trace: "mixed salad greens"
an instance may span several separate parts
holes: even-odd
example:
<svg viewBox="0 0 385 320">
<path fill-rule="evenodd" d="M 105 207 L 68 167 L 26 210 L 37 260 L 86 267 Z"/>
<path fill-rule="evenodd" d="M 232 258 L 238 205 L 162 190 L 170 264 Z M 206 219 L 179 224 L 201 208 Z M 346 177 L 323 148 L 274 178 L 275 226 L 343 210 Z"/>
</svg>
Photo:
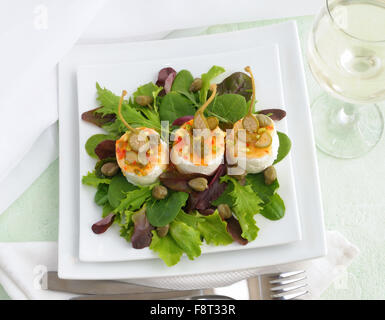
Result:
<svg viewBox="0 0 385 320">
<path fill-rule="evenodd" d="M 95 169 L 83 176 L 82 183 L 96 188 L 94 202 L 101 207 L 102 219 L 91 226 L 94 233 L 103 233 L 113 224 L 120 226 L 120 235 L 138 249 L 149 247 L 169 266 L 177 264 L 184 253 L 191 260 L 201 255 L 201 246 L 203 242 L 216 246 L 229 244 L 235 241 L 243 246 L 257 238 L 259 229 L 254 219 L 255 214 L 262 214 L 266 219 L 277 220 L 284 216 L 286 206 L 277 192 L 279 184 L 274 171 L 270 177 L 264 172 L 253 174 L 229 175 L 226 161 L 218 166 L 214 173 L 210 175 L 191 173 L 181 173 L 171 164 L 162 173 L 156 181 L 148 185 L 136 185 L 129 182 L 117 161 L 117 144 L 130 138 L 124 138 L 128 128 L 133 132 L 138 128 L 149 128 L 161 133 L 161 121 L 168 121 L 172 124 L 169 131 L 176 129 L 197 117 L 199 108 L 206 103 L 202 118 L 203 123 L 207 117 L 214 119 L 215 125 L 223 130 L 232 128 L 237 121 L 246 117 L 249 110 L 254 110 L 252 77 L 242 72 L 233 73 L 214 88 L 210 82 L 225 71 L 222 67 L 214 66 L 196 80 L 188 70 L 177 71 L 170 67 L 160 70 L 156 83 L 150 82 L 139 87 L 127 101 L 96 83 L 97 99 L 101 107 L 82 113 L 82 119 L 104 129 L 105 133 L 92 135 L 86 143 L 85 148 L 89 156 L 96 159 Z M 286 134 L 278 131 L 279 145 L 278 154 L 274 163 L 281 161 L 290 151 L 291 143 Z M 252 113 L 265 115 L 277 121 L 283 118 L 286 113 L 279 109 L 268 109 Z M 191 180 L 205 184 L 203 188 L 195 187 Z"/>
</svg>

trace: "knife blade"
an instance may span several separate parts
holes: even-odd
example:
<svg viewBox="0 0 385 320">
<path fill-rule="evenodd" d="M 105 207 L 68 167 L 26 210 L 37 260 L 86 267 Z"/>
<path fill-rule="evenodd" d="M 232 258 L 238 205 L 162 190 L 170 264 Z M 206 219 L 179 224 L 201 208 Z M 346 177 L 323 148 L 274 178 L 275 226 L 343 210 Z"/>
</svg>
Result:
<svg viewBox="0 0 385 320">
<path fill-rule="evenodd" d="M 81 294 L 108 295 L 140 293 L 156 293 L 173 291 L 177 291 L 180 293 L 187 290 L 173 290 L 133 284 L 120 281 L 110 280 L 70 280 L 58 278 L 57 272 L 46 272 L 46 277 L 47 289 L 55 291 Z"/>
<path fill-rule="evenodd" d="M 181 291 L 155 292 L 138 293 L 124 294 L 100 295 L 86 295 L 74 297 L 69 300 L 151 300 L 174 299 L 181 299 L 190 297 L 194 296 L 198 296 L 202 294 L 202 290 L 183 290 Z"/>
</svg>

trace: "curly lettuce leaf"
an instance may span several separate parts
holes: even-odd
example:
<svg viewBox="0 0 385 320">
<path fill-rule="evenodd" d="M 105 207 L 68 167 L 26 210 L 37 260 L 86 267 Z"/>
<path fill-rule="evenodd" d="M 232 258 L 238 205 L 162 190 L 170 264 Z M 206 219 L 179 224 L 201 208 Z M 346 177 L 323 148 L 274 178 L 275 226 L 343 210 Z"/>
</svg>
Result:
<svg viewBox="0 0 385 320">
<path fill-rule="evenodd" d="M 259 213 L 262 208 L 261 204 L 264 203 L 257 194 L 255 194 L 250 185 L 241 186 L 237 180 L 229 176 L 225 176 L 220 180 L 226 182 L 232 182 L 234 189 L 227 194 L 231 197 L 233 204 L 232 209 L 238 220 L 241 226 L 242 230 L 242 237 L 250 241 L 252 241 L 257 237 L 259 229 L 256 225 L 254 218 L 255 214 Z"/>
<path fill-rule="evenodd" d="M 197 228 L 203 237 L 205 239 L 206 243 L 218 246 L 219 245 L 227 245 L 233 242 L 232 238 L 226 229 L 227 225 L 226 221 L 223 221 L 219 215 L 217 209 L 213 214 L 206 216 L 199 215 L 200 219 L 199 219 L 197 224 Z"/>
<path fill-rule="evenodd" d="M 82 183 L 93 187 L 97 188 L 99 184 L 110 184 L 111 180 L 107 178 L 100 178 L 97 176 L 96 175 L 95 171 L 91 172 L 88 172 L 87 175 L 86 175 L 82 177 Z"/>
<path fill-rule="evenodd" d="M 169 234 L 164 237 L 160 238 L 157 234 L 155 230 L 153 230 L 152 233 L 153 234 L 152 241 L 149 248 L 158 254 L 159 258 L 160 258 L 165 262 L 167 266 L 171 267 L 179 262 L 182 255 L 183 255 L 183 251 Z"/>
<path fill-rule="evenodd" d="M 102 107 L 94 111 L 103 115 L 112 114 L 117 115 L 117 119 L 113 123 L 102 126 L 109 132 L 113 131 L 117 131 L 124 132 L 125 130 L 124 124 L 119 120 L 118 115 L 118 108 L 120 97 L 116 95 L 109 90 L 105 88 L 101 88 L 99 84 L 96 82 L 97 95 L 97 99 L 100 103 Z M 122 104 L 122 115 L 126 121 L 130 124 L 135 127 L 141 126 L 155 129 L 160 130 L 160 122 L 154 119 L 149 119 L 146 117 L 126 100 L 124 100 Z"/>
<path fill-rule="evenodd" d="M 200 232 L 180 221 L 173 221 L 170 225 L 169 233 L 173 239 L 177 244 L 186 254 L 191 261 L 196 257 L 201 256 L 201 249 L 200 247 L 202 243 L 200 236 Z"/>
<path fill-rule="evenodd" d="M 127 210 L 134 211 L 139 209 L 151 196 L 151 187 L 140 187 L 138 188 L 133 190 L 126 193 L 124 198 L 123 198 L 118 206 L 114 211 L 115 212 L 121 212 Z"/>
</svg>

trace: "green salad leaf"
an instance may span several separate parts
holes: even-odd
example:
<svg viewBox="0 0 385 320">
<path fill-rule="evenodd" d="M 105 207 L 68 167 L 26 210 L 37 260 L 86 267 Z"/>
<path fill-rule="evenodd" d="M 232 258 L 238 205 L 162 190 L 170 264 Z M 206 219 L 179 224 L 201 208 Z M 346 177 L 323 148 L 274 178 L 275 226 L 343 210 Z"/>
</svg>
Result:
<svg viewBox="0 0 385 320">
<path fill-rule="evenodd" d="M 100 184 L 99 184 L 97 188 L 97 191 L 94 198 L 95 203 L 100 206 L 104 206 L 108 201 L 108 193 L 109 185 L 104 183 Z"/>
<path fill-rule="evenodd" d="M 194 106 L 193 106 L 192 102 L 182 95 L 176 92 L 172 91 L 165 95 L 162 100 L 159 107 L 159 113 L 161 121 L 170 121 L 170 125 L 174 120 L 183 116 L 189 115 L 193 115 L 196 111 Z"/>
<path fill-rule="evenodd" d="M 105 88 L 101 88 L 99 84 L 96 82 L 97 94 L 97 99 L 100 103 L 102 107 L 94 111 L 103 115 L 110 114 L 114 114 L 118 117 L 114 122 L 114 130 L 118 130 L 120 127 L 121 132 L 126 130 L 123 124 L 119 119 L 118 114 L 118 108 L 120 97 L 116 95 L 109 90 Z M 135 127 L 142 126 L 155 129 L 160 131 L 160 123 L 152 119 L 147 118 L 125 99 L 122 105 L 122 114 L 125 120 L 130 124 Z M 108 132 L 112 132 L 111 131 L 112 124 L 103 126 L 103 128 L 109 128 Z"/>
<path fill-rule="evenodd" d="M 263 172 L 256 174 L 248 174 L 246 177 L 247 182 L 251 187 L 256 194 L 263 200 L 263 208 L 260 213 L 266 218 L 272 220 L 279 220 L 284 216 L 285 212 L 285 206 L 283 201 L 276 191 L 279 187 L 279 183 L 277 179 L 270 185 L 266 185 L 264 181 L 264 177 Z"/>
<path fill-rule="evenodd" d="M 236 179 L 229 176 L 225 176 L 221 178 L 221 182 L 231 182 L 234 188 L 228 195 L 230 196 L 233 203 L 231 207 L 239 222 L 242 229 L 242 237 L 247 240 L 252 241 L 257 237 L 259 229 L 256 225 L 256 223 L 254 219 L 254 215 L 260 212 L 262 208 L 261 205 L 263 203 L 259 196 L 254 192 L 250 185 L 241 186 Z"/>
<path fill-rule="evenodd" d="M 200 215 L 198 214 L 200 218 L 197 223 L 197 228 L 203 237 L 205 239 L 206 243 L 218 246 L 219 245 L 227 245 L 233 242 L 233 239 L 227 231 L 226 227 L 227 225 L 226 221 L 222 220 L 217 210 L 213 214 L 206 216 Z"/>
<path fill-rule="evenodd" d="M 120 236 L 124 238 L 127 242 L 131 242 L 131 238 L 133 234 L 134 230 L 134 225 L 133 225 L 126 227 L 122 226 L 120 229 Z"/>
<path fill-rule="evenodd" d="M 250 185 L 253 190 L 262 200 L 265 204 L 269 202 L 271 197 L 279 187 L 279 183 L 277 178 L 271 185 L 267 185 L 265 184 L 264 175 L 262 171 L 261 173 L 255 174 L 247 174 L 246 179 L 247 183 Z"/>
<path fill-rule="evenodd" d="M 277 158 L 274 162 L 274 164 L 278 163 L 279 162 L 285 158 L 289 152 L 291 148 L 291 141 L 290 139 L 285 133 L 277 131 L 278 136 L 279 140 L 279 146 Z"/>
<path fill-rule="evenodd" d="M 242 72 L 235 72 L 223 80 L 218 86 L 218 95 L 229 93 L 237 94 L 242 95 L 248 102 L 252 95 L 252 82 L 250 76 Z"/>
<path fill-rule="evenodd" d="M 167 266 L 171 267 L 179 262 L 182 255 L 183 255 L 183 251 L 177 244 L 170 234 L 168 234 L 164 237 L 160 238 L 154 230 L 152 232 L 153 235 L 151 243 L 149 248 L 155 252 L 157 252 L 159 257 L 165 262 Z"/>
<path fill-rule="evenodd" d="M 127 210 L 134 211 L 139 209 L 146 201 L 150 199 L 151 195 L 151 187 L 139 187 L 135 189 L 127 192 L 124 197 L 121 201 L 119 205 L 115 208 L 114 212 L 121 212 Z"/>
<path fill-rule="evenodd" d="M 216 77 L 225 72 L 225 69 L 219 66 L 212 66 L 208 72 L 201 75 L 202 83 L 202 87 L 200 91 L 200 103 L 202 104 L 207 101 L 207 96 L 210 86 L 212 80 Z"/>
<path fill-rule="evenodd" d="M 208 106 L 207 111 L 208 115 L 217 116 L 220 121 L 223 121 L 222 118 L 229 122 L 234 123 L 245 116 L 247 113 L 248 109 L 246 101 L 244 97 L 238 94 L 225 94 L 215 97 L 214 101 Z"/>
<path fill-rule="evenodd" d="M 131 242 L 131 237 L 134 231 L 134 224 L 131 218 L 134 213 L 135 212 L 128 210 L 124 210 L 126 211 L 121 212 L 115 220 L 114 222 L 117 222 L 120 226 L 120 236 L 124 238 L 127 242 Z"/>
<path fill-rule="evenodd" d="M 99 184 L 110 184 L 110 182 L 111 180 L 107 178 L 100 178 L 96 176 L 95 171 L 91 172 L 88 172 L 87 175 L 83 176 L 82 179 L 82 183 L 97 188 Z"/>
<path fill-rule="evenodd" d="M 158 86 L 151 82 L 150 82 L 146 84 L 139 87 L 138 87 L 137 91 L 133 93 L 133 102 L 131 102 L 131 104 L 136 106 L 135 107 L 140 110 L 145 114 L 148 119 L 156 120 L 156 116 L 157 117 L 159 122 L 159 116 L 157 110 L 158 110 L 157 103 L 157 98 L 159 93 L 163 88 Z M 153 110 L 150 109 L 146 106 L 142 106 L 138 105 L 135 101 L 136 96 L 148 96 L 153 98 L 153 102 L 152 104 Z"/>
<path fill-rule="evenodd" d="M 173 239 L 177 244 L 186 254 L 191 261 L 196 257 L 201 256 L 201 249 L 200 247 L 202 243 L 200 236 L 200 232 L 197 230 L 180 221 L 173 221 L 170 225 L 169 233 Z"/>
<path fill-rule="evenodd" d="M 176 92 L 184 96 L 188 99 L 196 106 L 198 105 L 195 95 L 189 90 L 192 83 L 194 79 L 191 73 L 187 70 L 182 70 L 177 73 L 177 74 L 172 85 L 171 90 L 172 91 Z"/>
<path fill-rule="evenodd" d="M 112 208 L 114 208 L 118 207 L 121 201 L 125 196 L 125 193 L 138 189 L 137 187 L 127 181 L 127 180 L 122 174 L 118 174 L 111 179 L 111 182 L 108 191 L 108 200 Z"/>
<path fill-rule="evenodd" d="M 110 214 L 114 209 L 110 204 L 108 201 L 103 205 L 102 216 L 103 218 Z"/>
<path fill-rule="evenodd" d="M 168 195 L 165 199 L 159 200 L 152 198 L 147 204 L 146 210 L 146 214 L 147 218 L 152 226 L 159 227 L 164 226 L 168 224 L 175 219 L 181 209 L 185 204 L 188 198 L 188 194 L 184 192 L 170 192 L 170 190 Z"/>
<path fill-rule="evenodd" d="M 275 193 L 275 194 L 271 196 L 270 201 L 265 205 L 263 209 L 260 213 L 266 218 L 270 220 L 278 220 L 282 218 L 284 216 L 285 212 L 285 206 L 284 202 L 280 196 L 278 195 L 280 194 Z"/>
<path fill-rule="evenodd" d="M 98 157 L 95 153 L 95 149 L 97 145 L 101 142 L 105 140 L 116 140 L 117 137 L 114 135 L 98 134 L 94 134 L 96 135 L 92 135 L 87 141 L 85 145 L 85 147 L 87 154 L 96 159 L 98 159 Z"/>
<path fill-rule="evenodd" d="M 153 238 L 150 247 L 153 250 L 158 253 L 159 257 L 169 266 L 176 265 L 184 252 L 191 259 L 198 257 L 201 253 L 200 247 L 202 243 L 201 237 L 209 244 L 218 245 L 226 245 L 233 242 L 232 238 L 227 232 L 226 227 L 227 223 L 221 219 L 217 211 L 213 214 L 208 216 L 203 216 L 196 212 L 191 214 L 188 214 L 180 210 L 174 221 L 170 223 L 169 232 L 166 237 L 160 238 L 153 230 Z"/>
</svg>

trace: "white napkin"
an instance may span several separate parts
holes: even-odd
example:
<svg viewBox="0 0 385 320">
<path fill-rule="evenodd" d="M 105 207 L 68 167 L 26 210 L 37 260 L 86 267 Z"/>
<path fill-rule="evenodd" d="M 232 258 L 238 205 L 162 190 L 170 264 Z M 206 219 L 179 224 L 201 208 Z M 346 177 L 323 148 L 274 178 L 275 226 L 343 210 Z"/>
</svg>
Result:
<svg viewBox="0 0 385 320">
<path fill-rule="evenodd" d="M 108 0 L 47 0 L 43 2 L 39 0 L 9 0 L 0 2 L 0 118 L 4 120 L 0 128 L 0 150 L 4 156 L 0 158 L 0 192 L 2 196 L 0 215 L 16 199 L 17 199 L 57 156 L 57 147 L 52 145 L 53 124 L 58 119 L 56 65 L 78 40 L 84 42 L 137 41 L 164 37 L 168 31 L 208 25 L 305 15 L 315 13 L 324 0 L 268 0 L 262 1 L 240 0 L 235 3 L 231 0 L 198 0 L 194 1 L 166 0 L 161 1 L 155 0 Z M 22 161 L 27 158 L 39 159 L 32 162 L 28 160 L 28 171 Z M 18 189 L 12 191 L 7 188 L 17 181 Z"/>
<path fill-rule="evenodd" d="M 313 260 L 263 268 L 242 270 L 233 272 L 204 274 L 200 275 L 134 280 L 126 279 L 127 282 L 165 288 L 175 289 L 218 288 L 215 293 L 227 295 L 237 299 L 247 299 L 246 284 L 244 279 L 265 273 L 306 269 L 310 294 L 305 298 L 310 299 L 318 299 L 323 291 L 339 276 L 345 271 L 359 251 L 354 245 L 349 243 L 339 232 L 327 232 L 327 240 L 328 252 L 327 256 Z M 68 299 L 75 295 L 43 290 L 40 283 L 44 272 L 57 270 L 57 242 L 26 242 L 24 243 L 0 243 L 0 282 L 11 298 L 16 299 Z"/>
</svg>

